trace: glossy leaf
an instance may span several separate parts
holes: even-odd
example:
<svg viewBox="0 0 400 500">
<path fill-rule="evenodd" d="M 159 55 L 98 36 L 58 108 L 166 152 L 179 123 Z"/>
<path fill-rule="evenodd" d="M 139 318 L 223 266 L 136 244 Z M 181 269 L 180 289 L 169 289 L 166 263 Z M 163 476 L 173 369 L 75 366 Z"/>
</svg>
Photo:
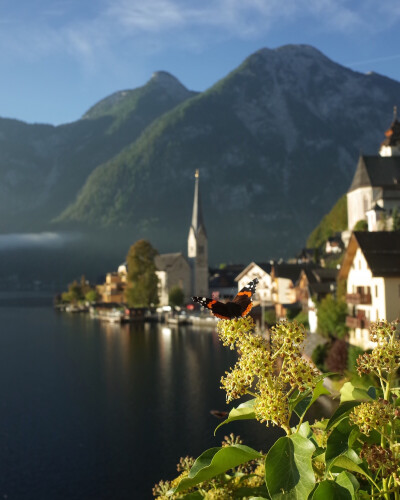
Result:
<svg viewBox="0 0 400 500">
<path fill-rule="evenodd" d="M 342 420 L 347 417 L 351 410 L 356 406 L 360 404 L 360 401 L 346 401 L 340 405 L 329 420 L 329 421 L 326 427 L 326 431 L 330 429 L 336 425 Z"/>
<path fill-rule="evenodd" d="M 325 480 L 320 482 L 318 486 L 314 492 L 312 496 L 312 500 L 350 500 L 353 498 L 349 490 L 345 487 L 331 480 Z"/>
<path fill-rule="evenodd" d="M 342 403 L 346 401 L 352 401 L 356 400 L 363 401 L 368 401 L 376 399 L 376 391 L 374 387 L 371 387 L 367 389 L 356 387 L 350 382 L 346 382 L 340 390 L 341 397 L 340 401 Z"/>
<path fill-rule="evenodd" d="M 345 455 L 341 455 L 334 460 L 333 464 L 335 467 L 339 467 L 348 471 L 355 472 L 363 475 L 368 478 L 372 478 L 371 477 L 362 467 L 346 456 Z"/>
<path fill-rule="evenodd" d="M 356 493 L 360 486 L 358 481 L 355 476 L 347 471 L 343 471 L 336 477 L 335 482 L 344 487 L 350 492 L 351 496 L 351 498 L 355 500 L 357 497 L 356 498 Z"/>
<path fill-rule="evenodd" d="M 226 419 L 215 428 L 214 435 L 215 435 L 217 430 L 222 426 L 233 421 L 240 420 L 255 419 L 254 406 L 257 398 L 254 398 L 241 404 L 237 408 L 233 408 Z"/>
<path fill-rule="evenodd" d="M 311 460 L 315 447 L 310 440 L 297 434 L 292 435 L 279 438 L 271 448 L 268 453 L 265 462 L 265 473 L 266 483 L 270 497 L 274 500 L 285 499 L 283 500 L 306 499 L 314 487 L 315 481 Z"/>
<path fill-rule="evenodd" d="M 336 458 L 341 455 L 346 455 L 352 460 L 357 463 L 362 462 L 354 451 L 349 446 L 349 440 L 354 426 L 350 426 L 347 418 L 341 421 L 333 430 L 329 436 L 327 443 L 325 458 L 327 471 L 328 473 Z"/>
<path fill-rule="evenodd" d="M 180 492 L 184 490 L 221 474 L 230 469 L 247 462 L 262 457 L 260 453 L 253 449 L 244 445 L 235 444 L 231 446 L 210 448 L 197 458 L 187 477 L 183 478 L 180 482 L 177 487 L 169 491 L 169 494 Z"/>
</svg>

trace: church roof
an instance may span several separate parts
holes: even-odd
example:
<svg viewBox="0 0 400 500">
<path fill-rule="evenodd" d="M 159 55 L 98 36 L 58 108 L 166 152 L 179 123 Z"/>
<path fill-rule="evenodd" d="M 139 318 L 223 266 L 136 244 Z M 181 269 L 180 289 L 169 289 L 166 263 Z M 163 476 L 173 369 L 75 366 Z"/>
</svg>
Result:
<svg viewBox="0 0 400 500">
<path fill-rule="evenodd" d="M 158 271 L 163 271 L 167 270 L 168 267 L 171 267 L 178 258 L 182 258 L 186 260 L 182 253 L 181 252 L 177 252 L 175 253 L 161 254 L 156 256 L 154 260 L 155 264 L 156 267 Z"/>
<path fill-rule="evenodd" d="M 355 174 L 351 185 L 349 189 L 349 192 L 353 191 L 361 187 L 377 187 L 394 189 L 400 191 L 400 156 L 395 156 L 383 157 L 378 155 L 374 156 L 366 156 L 362 155 L 359 159 Z"/>
</svg>

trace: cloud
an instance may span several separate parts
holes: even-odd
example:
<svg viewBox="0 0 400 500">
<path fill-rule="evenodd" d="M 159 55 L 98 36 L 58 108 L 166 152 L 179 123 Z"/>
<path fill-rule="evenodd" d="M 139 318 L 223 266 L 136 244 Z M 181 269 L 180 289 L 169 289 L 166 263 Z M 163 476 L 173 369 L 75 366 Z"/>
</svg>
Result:
<svg viewBox="0 0 400 500">
<path fill-rule="evenodd" d="M 81 236 L 76 233 L 65 233 L 44 232 L 40 233 L 18 233 L 4 234 L 0 235 L 0 250 L 8 250 L 22 248 L 54 248 L 61 247 L 65 244 L 80 238 Z"/>
<path fill-rule="evenodd" d="M 372 0 L 350 2 L 346 0 L 247 0 L 203 0 L 199 2 L 192 0 L 100 0 L 90 7 L 82 8 L 82 4 L 76 0 L 53 2 L 49 2 L 32 22 L 16 17 L 3 17 L 5 23 L 0 31 L 0 52 L 11 52 L 31 60 L 65 53 L 87 67 L 99 65 L 104 58 L 112 59 L 113 52 L 121 43 L 132 49 L 140 48 L 141 53 L 167 50 L 172 46 L 194 50 L 221 40 L 264 38 L 270 31 L 279 29 L 283 31 L 306 22 L 315 35 L 325 31 L 352 36 L 359 31 L 375 33 L 387 29 L 388 24 L 392 25 L 400 19 L 400 6 L 388 9 L 384 2 L 377 3 Z"/>
</svg>

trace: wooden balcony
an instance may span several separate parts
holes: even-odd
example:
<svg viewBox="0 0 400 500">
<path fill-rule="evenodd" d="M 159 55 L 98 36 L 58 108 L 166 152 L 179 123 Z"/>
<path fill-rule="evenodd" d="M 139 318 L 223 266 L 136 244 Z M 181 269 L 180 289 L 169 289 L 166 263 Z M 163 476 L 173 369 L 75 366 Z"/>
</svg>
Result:
<svg viewBox="0 0 400 500">
<path fill-rule="evenodd" d="M 349 328 L 353 329 L 357 328 L 364 329 L 368 329 L 370 325 L 370 321 L 366 318 L 360 318 L 351 316 L 347 316 L 346 319 L 346 326 Z"/>
<path fill-rule="evenodd" d="M 356 293 L 354 294 L 347 294 L 346 297 L 346 301 L 348 304 L 361 305 L 371 305 L 372 301 L 371 298 L 371 294 L 364 294 Z"/>
</svg>

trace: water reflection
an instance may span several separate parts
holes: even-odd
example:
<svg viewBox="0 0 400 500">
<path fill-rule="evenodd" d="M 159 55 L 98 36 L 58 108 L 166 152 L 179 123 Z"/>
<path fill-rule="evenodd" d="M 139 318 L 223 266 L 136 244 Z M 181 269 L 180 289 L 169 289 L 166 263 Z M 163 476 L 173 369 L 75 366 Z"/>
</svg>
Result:
<svg viewBox="0 0 400 500">
<path fill-rule="evenodd" d="M 214 437 L 213 432 L 219 421 L 209 414 L 211 409 L 226 410 L 225 393 L 219 389 L 221 376 L 236 362 L 236 354 L 221 345 L 214 329 L 202 330 L 190 327 L 170 328 L 155 324 L 138 324 L 116 325 L 94 321 L 83 315 L 60 315 L 49 309 L 0 308 L 0 387 L 1 401 L 0 426 L 1 432 L 0 460 L 3 465 L 0 487 L 0 496 L 7 494 L 9 498 L 52 500 L 68 498 L 79 500 L 151 498 L 151 486 L 159 480 L 174 477 L 179 456 L 197 456 L 207 448 L 218 446 L 226 433 L 239 433 L 250 447 L 267 449 L 277 437 L 278 430 L 250 422 L 238 422 L 223 428 Z"/>
</svg>

